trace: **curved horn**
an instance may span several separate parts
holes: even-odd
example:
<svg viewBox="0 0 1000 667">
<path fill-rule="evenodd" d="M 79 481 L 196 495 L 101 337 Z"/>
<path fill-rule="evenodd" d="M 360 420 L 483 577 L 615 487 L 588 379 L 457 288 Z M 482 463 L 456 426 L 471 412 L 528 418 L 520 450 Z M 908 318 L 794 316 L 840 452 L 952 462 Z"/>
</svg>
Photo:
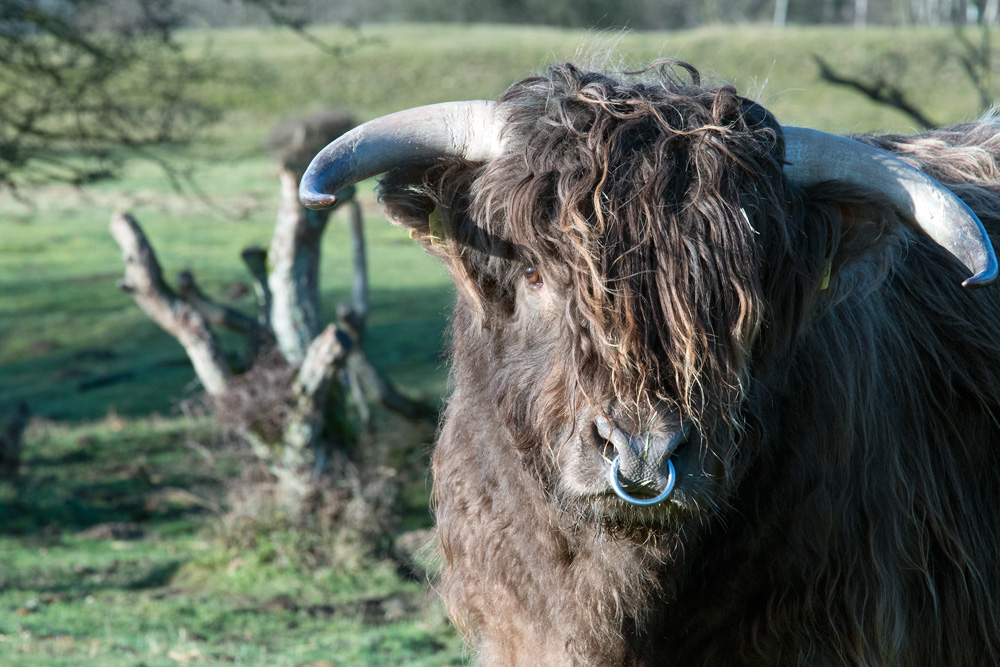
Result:
<svg viewBox="0 0 1000 667">
<path fill-rule="evenodd" d="M 470 101 L 437 104 L 409 109 L 374 119 L 346 133 L 331 143 L 313 158 L 300 182 L 299 197 L 304 206 L 311 209 L 329 208 L 338 202 L 334 194 L 343 188 L 407 162 L 445 156 L 462 157 L 474 161 L 484 161 L 499 154 L 502 148 L 501 133 L 503 123 L 497 116 L 495 103 L 486 101 Z"/>
<path fill-rule="evenodd" d="M 885 193 L 900 211 L 913 220 L 921 230 L 965 265 L 973 275 L 962 283 L 964 287 L 973 288 L 988 285 L 998 276 L 998 262 L 992 244 L 979 218 L 963 201 L 941 184 L 917 169 L 890 154 L 852 139 L 799 127 L 784 127 L 786 142 L 786 175 L 795 182 L 806 185 L 832 180 L 839 180 L 875 188 Z"/>
</svg>

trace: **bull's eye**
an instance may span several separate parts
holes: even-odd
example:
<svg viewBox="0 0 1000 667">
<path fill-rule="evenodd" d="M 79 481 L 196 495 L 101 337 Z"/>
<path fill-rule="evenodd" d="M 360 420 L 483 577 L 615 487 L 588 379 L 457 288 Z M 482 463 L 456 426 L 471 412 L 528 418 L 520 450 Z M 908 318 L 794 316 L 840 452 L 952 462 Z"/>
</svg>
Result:
<svg viewBox="0 0 1000 667">
<path fill-rule="evenodd" d="M 543 280 L 540 272 L 534 267 L 528 267 L 524 269 L 524 276 L 528 286 L 537 289 L 543 287 Z"/>
</svg>

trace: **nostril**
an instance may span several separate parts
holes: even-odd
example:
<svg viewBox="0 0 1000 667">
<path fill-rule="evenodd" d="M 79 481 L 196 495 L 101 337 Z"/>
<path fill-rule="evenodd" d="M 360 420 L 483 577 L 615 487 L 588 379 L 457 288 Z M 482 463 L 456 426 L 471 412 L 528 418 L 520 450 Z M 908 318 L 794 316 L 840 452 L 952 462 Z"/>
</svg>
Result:
<svg viewBox="0 0 1000 667">
<path fill-rule="evenodd" d="M 596 443 L 598 450 L 602 457 L 608 460 L 614 457 L 615 453 L 614 447 L 607 437 L 602 432 L 602 430 L 597 423 L 592 423 L 590 427 L 590 435 L 592 442 Z"/>
<path fill-rule="evenodd" d="M 608 420 L 602 416 L 597 416 L 594 420 L 594 427 L 598 436 L 606 441 L 610 440 L 612 431 L 613 429 Z"/>
<path fill-rule="evenodd" d="M 601 433 L 596 423 L 592 423 L 590 427 L 590 434 L 593 439 L 597 441 L 606 440 Z"/>
<path fill-rule="evenodd" d="M 690 436 L 690 425 L 680 422 L 673 431 L 654 431 L 637 434 L 627 434 L 603 414 L 593 418 L 591 433 L 605 444 L 601 453 L 608 465 L 609 480 L 616 494 L 630 502 L 636 501 L 631 492 L 654 495 L 657 502 L 669 495 L 675 481 L 674 463 L 670 460 L 674 453 Z M 609 451 L 608 445 L 614 449 Z"/>
<path fill-rule="evenodd" d="M 600 415 L 594 418 L 594 422 L 598 436 L 606 442 L 610 442 L 618 451 L 629 448 L 631 443 L 629 437 L 618 428 L 613 425 L 606 417 Z"/>
</svg>

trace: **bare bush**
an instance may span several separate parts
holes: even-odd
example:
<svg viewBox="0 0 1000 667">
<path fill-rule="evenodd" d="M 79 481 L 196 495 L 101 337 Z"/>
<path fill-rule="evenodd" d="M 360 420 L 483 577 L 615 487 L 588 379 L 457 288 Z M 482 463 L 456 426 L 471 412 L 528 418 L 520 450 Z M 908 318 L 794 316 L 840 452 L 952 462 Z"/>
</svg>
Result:
<svg viewBox="0 0 1000 667">
<path fill-rule="evenodd" d="M 292 410 L 287 400 L 294 369 L 273 349 L 259 356 L 246 372 L 234 378 L 225 392 L 215 400 L 215 419 L 225 433 L 239 437 L 248 433 L 265 442 L 280 442 L 286 422 Z"/>
<path fill-rule="evenodd" d="M 397 510 L 401 486 L 398 471 L 387 465 L 355 465 L 344 453 L 336 452 L 325 473 L 317 482 L 309 510 L 293 517 L 287 512 L 280 482 L 261 464 L 249 466 L 239 479 L 230 484 L 226 497 L 227 512 L 220 517 L 217 535 L 226 548 L 240 553 L 259 552 L 266 544 L 280 565 L 305 569 L 315 569 L 334 565 L 343 570 L 361 569 L 366 558 L 392 556 L 392 546 L 387 536 L 395 534 L 399 528 Z"/>
</svg>

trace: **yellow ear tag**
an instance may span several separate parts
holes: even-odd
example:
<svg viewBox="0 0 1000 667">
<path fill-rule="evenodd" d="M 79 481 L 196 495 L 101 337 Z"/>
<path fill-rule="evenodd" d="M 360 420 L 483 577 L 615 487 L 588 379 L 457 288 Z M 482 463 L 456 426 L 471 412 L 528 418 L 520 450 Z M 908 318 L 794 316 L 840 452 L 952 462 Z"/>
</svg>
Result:
<svg viewBox="0 0 1000 667">
<path fill-rule="evenodd" d="M 830 281 L 832 270 L 832 263 L 831 259 L 826 259 L 825 261 L 823 273 L 821 279 L 819 290 L 822 291 L 828 289 Z"/>
<path fill-rule="evenodd" d="M 440 216 L 439 209 L 435 208 L 428 217 L 428 224 L 431 243 L 439 242 L 443 242 L 445 237 L 443 222 Z"/>
</svg>

